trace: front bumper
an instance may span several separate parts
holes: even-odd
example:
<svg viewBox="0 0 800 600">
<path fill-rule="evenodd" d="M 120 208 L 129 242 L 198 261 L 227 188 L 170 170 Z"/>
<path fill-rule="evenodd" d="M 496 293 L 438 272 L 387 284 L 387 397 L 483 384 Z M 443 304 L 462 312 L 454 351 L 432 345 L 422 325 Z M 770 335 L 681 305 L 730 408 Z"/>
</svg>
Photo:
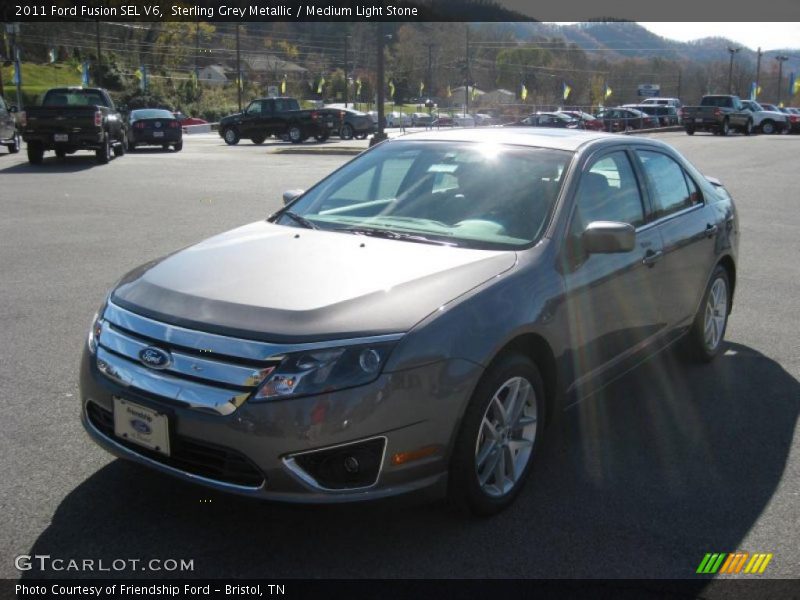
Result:
<svg viewBox="0 0 800 600">
<path fill-rule="evenodd" d="M 483 370 L 471 362 L 454 359 L 399 372 L 385 374 L 369 385 L 309 397 L 261 403 L 246 402 L 233 413 L 223 416 L 185 407 L 118 384 L 98 371 L 94 355 L 85 350 L 81 367 L 81 420 L 93 441 L 111 453 L 185 480 L 222 491 L 266 499 L 298 503 L 340 503 L 381 498 L 433 487 L 444 489 L 450 451 L 461 415 Z M 225 452 L 238 467 L 248 463 L 253 468 L 246 479 L 213 475 L 206 469 L 188 468 L 177 459 L 173 461 L 119 439 L 97 419 L 98 409 L 112 414 L 114 395 L 169 414 L 171 437 L 179 448 L 184 441 L 204 446 L 198 452 L 207 453 L 211 461 L 220 461 L 210 451 Z M 376 439 L 385 440 L 376 479 L 371 485 L 329 490 L 300 468 L 295 459 L 303 454 Z M 394 464 L 395 454 L 417 451 L 421 448 L 435 448 L 435 452 L 405 464 Z M 261 475 L 261 481 L 252 477 L 253 471 Z"/>
</svg>

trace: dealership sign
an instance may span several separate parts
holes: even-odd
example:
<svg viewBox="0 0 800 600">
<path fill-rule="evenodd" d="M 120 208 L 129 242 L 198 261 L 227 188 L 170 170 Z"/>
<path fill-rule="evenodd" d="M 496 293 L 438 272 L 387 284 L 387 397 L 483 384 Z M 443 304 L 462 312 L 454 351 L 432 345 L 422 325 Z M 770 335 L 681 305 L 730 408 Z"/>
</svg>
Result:
<svg viewBox="0 0 800 600">
<path fill-rule="evenodd" d="M 649 96 L 651 97 L 660 95 L 660 84 L 639 84 L 638 87 L 638 96 Z"/>
</svg>

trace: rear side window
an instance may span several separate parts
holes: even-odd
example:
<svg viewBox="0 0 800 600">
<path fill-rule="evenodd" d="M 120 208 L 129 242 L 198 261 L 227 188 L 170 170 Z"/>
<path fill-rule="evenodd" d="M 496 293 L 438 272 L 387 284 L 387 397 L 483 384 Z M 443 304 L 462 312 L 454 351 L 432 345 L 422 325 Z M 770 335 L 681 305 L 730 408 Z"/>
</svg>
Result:
<svg viewBox="0 0 800 600">
<path fill-rule="evenodd" d="M 681 166 L 672 158 L 659 152 L 639 150 L 637 154 L 641 160 L 654 206 L 654 220 L 674 213 L 702 202 L 702 198 L 696 185 L 686 174 Z"/>
</svg>

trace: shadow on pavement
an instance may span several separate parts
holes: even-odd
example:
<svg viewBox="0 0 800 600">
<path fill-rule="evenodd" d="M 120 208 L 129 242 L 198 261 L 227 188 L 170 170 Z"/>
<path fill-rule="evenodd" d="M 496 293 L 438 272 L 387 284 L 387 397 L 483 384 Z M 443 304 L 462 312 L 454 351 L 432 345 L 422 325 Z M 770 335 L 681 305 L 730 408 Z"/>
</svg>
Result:
<svg viewBox="0 0 800 600">
<path fill-rule="evenodd" d="M 694 573 L 705 552 L 771 551 L 767 548 L 740 548 L 741 540 L 757 521 L 781 480 L 797 422 L 800 384 L 777 363 L 750 348 L 732 343 L 713 365 L 685 365 L 669 353 L 652 360 L 563 415 L 551 429 L 527 487 L 511 509 L 491 519 L 473 519 L 448 512 L 438 505 L 376 504 L 335 507 L 305 507 L 274 505 L 206 491 L 116 459 L 64 497 L 51 522 L 28 553 L 67 557 L 194 559 L 194 577 L 336 577 L 697 578 L 698 593 L 709 582 Z M 93 576 L 89 574 L 30 572 L 24 576 Z M 141 577 L 179 574 L 130 572 L 114 574 Z M 774 563 L 793 558 L 775 555 Z"/>
<path fill-rule="evenodd" d="M 81 172 L 95 167 L 100 168 L 108 165 L 97 164 L 94 154 L 82 154 L 78 155 L 70 155 L 63 158 L 59 158 L 54 155 L 46 155 L 41 165 L 33 165 L 29 163 L 17 164 L 4 169 L 0 169 L 0 174 L 24 174 L 29 175 L 35 172 L 45 174 L 60 174 Z M 112 157 L 111 163 L 116 159 Z"/>
</svg>

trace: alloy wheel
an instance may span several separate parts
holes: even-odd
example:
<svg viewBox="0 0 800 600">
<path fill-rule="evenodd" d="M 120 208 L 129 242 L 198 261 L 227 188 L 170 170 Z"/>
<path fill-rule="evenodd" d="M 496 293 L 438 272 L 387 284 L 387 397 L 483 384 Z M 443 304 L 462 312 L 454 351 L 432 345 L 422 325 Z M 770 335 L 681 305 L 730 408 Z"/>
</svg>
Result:
<svg viewBox="0 0 800 600">
<path fill-rule="evenodd" d="M 488 496 L 501 497 L 512 491 L 530 461 L 537 430 L 537 402 L 535 389 L 527 379 L 518 376 L 510 379 L 503 383 L 494 394 L 483 416 L 475 447 L 475 467 L 480 487 Z"/>
<path fill-rule="evenodd" d="M 714 282 L 710 290 L 706 304 L 704 322 L 704 339 L 706 346 L 710 351 L 714 351 L 720 343 L 724 333 L 727 316 L 728 299 L 727 284 L 722 278 L 718 278 Z"/>
</svg>

